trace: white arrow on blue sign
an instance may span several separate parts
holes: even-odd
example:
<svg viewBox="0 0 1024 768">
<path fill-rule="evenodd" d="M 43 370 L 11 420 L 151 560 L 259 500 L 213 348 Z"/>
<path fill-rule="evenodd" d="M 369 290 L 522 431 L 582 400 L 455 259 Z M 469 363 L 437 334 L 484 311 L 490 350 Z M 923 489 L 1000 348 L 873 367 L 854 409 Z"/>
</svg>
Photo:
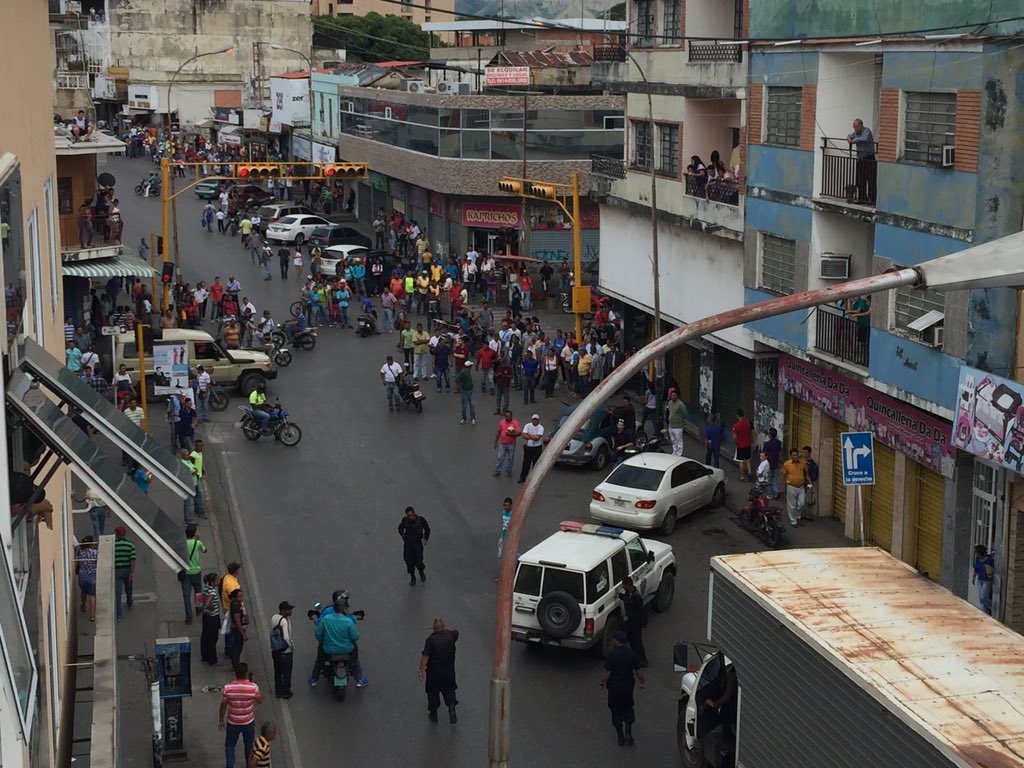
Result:
<svg viewBox="0 0 1024 768">
<path fill-rule="evenodd" d="M 875 479 L 874 454 L 872 433 L 868 432 L 847 432 L 840 435 L 840 441 L 842 460 L 843 484 L 848 486 L 855 485 L 875 485 Z"/>
</svg>

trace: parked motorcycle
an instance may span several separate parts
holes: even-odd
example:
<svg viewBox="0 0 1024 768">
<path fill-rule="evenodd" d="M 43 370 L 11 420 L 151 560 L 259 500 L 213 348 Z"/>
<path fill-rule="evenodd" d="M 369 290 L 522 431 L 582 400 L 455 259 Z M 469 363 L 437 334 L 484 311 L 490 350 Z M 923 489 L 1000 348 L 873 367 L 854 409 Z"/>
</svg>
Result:
<svg viewBox="0 0 1024 768">
<path fill-rule="evenodd" d="M 262 337 L 264 342 L 263 349 L 264 353 L 277 365 L 281 367 L 286 367 L 292 363 L 292 355 L 290 350 L 283 343 L 279 343 L 272 333 Z"/>
<path fill-rule="evenodd" d="M 271 416 L 268 427 L 274 438 L 289 447 L 297 446 L 302 436 L 301 428 L 288 420 L 288 412 L 281 407 L 280 403 L 276 403 L 270 411 Z M 263 433 L 260 428 L 258 421 L 255 417 L 251 406 L 238 406 L 243 413 L 243 417 L 239 424 L 246 438 L 255 441 L 259 440 Z"/>
<path fill-rule="evenodd" d="M 357 317 L 357 331 L 359 336 L 364 338 L 376 334 L 376 327 L 377 320 L 376 313 L 372 314 L 362 313 Z"/>
<path fill-rule="evenodd" d="M 316 347 L 316 328 L 309 327 L 304 331 L 294 333 L 293 338 L 293 346 L 302 348 L 303 350 L 310 351 Z M 272 333 L 272 339 L 283 347 L 288 344 L 287 336 L 283 329 L 275 329 Z"/>
<path fill-rule="evenodd" d="M 773 550 L 779 543 L 781 538 L 785 532 L 782 510 L 772 504 L 772 500 L 768 498 L 769 489 L 762 484 L 758 484 L 750 491 L 747 502 L 738 513 L 738 520 L 741 527 L 753 533 Z"/>
<path fill-rule="evenodd" d="M 228 406 L 229 402 L 229 398 L 227 393 L 223 387 L 219 385 L 213 384 L 210 391 L 208 399 L 208 405 L 211 410 L 218 411 L 224 411 Z"/>
<path fill-rule="evenodd" d="M 399 395 L 403 403 L 407 405 L 412 405 L 418 414 L 422 412 L 422 404 L 425 397 L 424 393 L 421 391 L 418 383 L 406 383 L 408 380 L 408 375 L 402 378 L 403 383 L 399 384 Z"/>
</svg>

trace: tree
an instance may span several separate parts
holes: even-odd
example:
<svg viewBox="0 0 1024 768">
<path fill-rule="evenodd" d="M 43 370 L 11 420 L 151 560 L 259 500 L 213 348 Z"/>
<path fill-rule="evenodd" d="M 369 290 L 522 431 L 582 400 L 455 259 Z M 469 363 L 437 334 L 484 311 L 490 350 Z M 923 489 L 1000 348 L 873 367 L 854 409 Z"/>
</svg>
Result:
<svg viewBox="0 0 1024 768">
<path fill-rule="evenodd" d="M 384 16 L 372 12 L 362 16 L 347 16 L 339 17 L 322 15 L 314 18 L 313 23 L 315 33 L 345 47 L 350 60 L 368 62 L 398 60 L 420 60 L 429 58 L 431 47 L 440 47 L 441 42 L 409 20 L 393 15 Z"/>
<path fill-rule="evenodd" d="M 607 19 L 617 21 L 626 21 L 626 4 L 624 1 L 610 7 L 607 12 Z"/>
</svg>

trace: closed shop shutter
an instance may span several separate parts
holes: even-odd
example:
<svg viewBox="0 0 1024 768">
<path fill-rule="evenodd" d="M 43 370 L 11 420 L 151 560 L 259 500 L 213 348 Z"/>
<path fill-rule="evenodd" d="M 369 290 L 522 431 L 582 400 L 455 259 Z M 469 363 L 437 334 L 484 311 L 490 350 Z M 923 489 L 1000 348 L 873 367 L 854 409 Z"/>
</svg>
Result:
<svg viewBox="0 0 1024 768">
<path fill-rule="evenodd" d="M 530 234 L 530 255 L 534 258 L 552 261 L 559 261 L 564 258 L 572 260 L 572 231 L 556 229 L 531 229 Z M 582 229 L 581 234 L 581 258 L 585 261 L 598 258 L 600 241 L 599 230 L 593 229 Z"/>
<path fill-rule="evenodd" d="M 416 221 L 422 230 L 427 227 L 429 216 L 426 210 L 416 207 L 410 206 L 407 218 L 413 221 Z M 433 243 L 433 236 L 431 232 L 427 231 L 428 236 Z"/>
<path fill-rule="evenodd" d="M 359 218 L 363 221 L 372 223 L 376 209 L 373 204 L 373 189 L 367 184 L 362 183 L 358 185 L 358 198 L 357 203 Z"/>
<path fill-rule="evenodd" d="M 752 413 L 754 371 L 753 361 L 717 346 L 714 351 L 715 367 L 713 382 L 714 388 L 713 403 L 720 416 L 720 420 L 725 432 L 727 442 L 732 443 L 731 428 L 735 421 L 737 408 L 743 408 L 746 414 Z"/>
<path fill-rule="evenodd" d="M 672 375 L 679 384 L 680 388 L 680 397 L 684 399 L 690 409 L 697 408 L 699 403 L 699 383 L 700 351 L 687 345 L 675 349 L 671 354 L 671 369 Z"/>
<path fill-rule="evenodd" d="M 448 238 L 447 218 L 431 214 L 429 228 L 430 244 L 432 249 L 438 249 L 438 242 L 443 243 L 448 251 L 452 250 Z M 447 257 L 448 253 L 443 253 L 438 255 Z"/>
<path fill-rule="evenodd" d="M 835 436 L 833 454 L 833 507 L 832 516 L 841 522 L 845 522 L 847 486 L 843 485 L 842 468 L 842 451 L 839 436 L 844 431 L 853 431 L 844 423 L 836 421 L 834 425 L 834 432 Z"/>
<path fill-rule="evenodd" d="M 912 468 L 910 513 L 912 528 L 911 532 L 912 542 L 907 561 L 919 570 L 927 574 L 930 579 L 937 581 L 939 576 L 942 542 L 942 532 L 944 505 L 944 478 L 937 473 L 915 462 L 908 462 L 908 466 Z"/>
<path fill-rule="evenodd" d="M 895 478 L 895 451 L 876 440 L 874 440 L 875 483 L 869 494 L 867 486 L 864 490 L 864 501 L 866 518 L 869 529 L 866 533 L 870 543 L 890 552 L 892 545 L 893 509 Z"/>
<path fill-rule="evenodd" d="M 792 396 L 787 396 L 786 409 L 786 416 L 783 439 L 784 447 L 787 451 L 792 447 L 797 447 L 801 449 L 806 445 L 811 445 L 812 426 L 812 419 L 813 409 L 811 405 L 800 399 Z"/>
</svg>

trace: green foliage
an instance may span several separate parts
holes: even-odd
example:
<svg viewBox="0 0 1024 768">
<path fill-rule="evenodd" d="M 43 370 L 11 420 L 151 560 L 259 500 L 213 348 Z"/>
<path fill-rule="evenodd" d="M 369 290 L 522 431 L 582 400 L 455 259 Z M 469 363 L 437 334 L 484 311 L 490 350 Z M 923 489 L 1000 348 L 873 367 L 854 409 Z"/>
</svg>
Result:
<svg viewBox="0 0 1024 768">
<path fill-rule="evenodd" d="M 347 16 L 339 17 L 322 15 L 313 18 L 314 32 L 329 39 L 332 44 L 346 49 L 349 60 L 366 62 L 428 59 L 431 46 L 438 47 L 442 45 L 436 37 L 421 30 L 419 26 L 406 19 L 393 15 L 384 16 L 372 12 L 362 16 Z"/>
<path fill-rule="evenodd" d="M 621 21 L 626 21 L 626 2 L 620 2 L 610 7 L 607 12 L 607 16 L 608 20 Z"/>
</svg>

